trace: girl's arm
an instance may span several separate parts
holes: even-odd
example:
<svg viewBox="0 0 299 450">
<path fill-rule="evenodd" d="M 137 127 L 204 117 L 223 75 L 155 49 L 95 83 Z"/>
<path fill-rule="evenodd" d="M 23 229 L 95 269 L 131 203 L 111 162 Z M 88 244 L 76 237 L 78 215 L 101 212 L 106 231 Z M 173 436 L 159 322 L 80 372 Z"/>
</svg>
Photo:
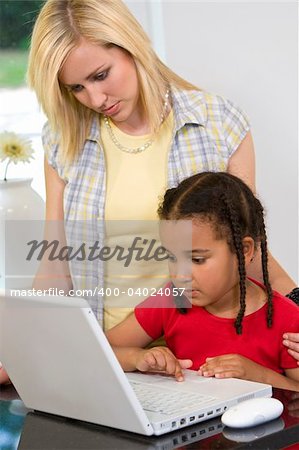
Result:
<svg viewBox="0 0 299 450">
<path fill-rule="evenodd" d="M 205 376 L 214 376 L 217 378 L 237 378 L 269 384 L 277 388 L 285 389 L 299 392 L 299 368 L 285 370 L 285 375 L 280 374 L 257 363 L 247 358 L 237 354 L 228 354 L 206 359 L 206 363 L 201 366 L 199 370 L 199 374 Z"/>
<path fill-rule="evenodd" d="M 299 392 L 299 366 L 298 368 L 288 369 L 285 370 L 285 374 L 286 376 L 289 380 L 294 382 L 294 387 L 290 389 Z M 287 387 L 286 389 L 288 389 Z"/>
<path fill-rule="evenodd" d="M 255 158 L 253 140 L 250 132 L 249 131 L 237 149 L 233 154 L 229 160 L 227 171 L 232 174 L 240 178 L 255 192 L 256 188 L 255 183 Z M 289 276 L 269 252 L 268 257 L 268 264 L 271 284 L 273 288 L 284 295 L 290 292 L 296 285 L 294 281 Z M 263 282 L 260 253 L 258 253 L 249 268 L 248 275 L 257 280 Z"/>
<path fill-rule="evenodd" d="M 145 349 L 153 340 L 143 329 L 137 320 L 134 313 L 122 322 L 106 332 L 107 338 L 115 353 L 118 360 L 124 371 L 133 371 L 138 370 L 144 372 L 150 371 L 155 372 L 162 372 L 170 375 L 174 375 L 177 380 L 180 381 L 184 380 L 182 368 L 188 368 L 192 366 L 192 361 L 188 360 L 178 360 L 167 347 L 154 347 L 150 349 Z"/>
<path fill-rule="evenodd" d="M 136 370 L 137 358 L 143 353 L 143 348 L 153 341 L 151 337 L 147 335 L 147 334 L 140 325 L 137 320 L 134 313 L 131 313 L 126 319 L 106 332 L 106 336 L 116 355 L 124 371 L 132 371 Z"/>
</svg>

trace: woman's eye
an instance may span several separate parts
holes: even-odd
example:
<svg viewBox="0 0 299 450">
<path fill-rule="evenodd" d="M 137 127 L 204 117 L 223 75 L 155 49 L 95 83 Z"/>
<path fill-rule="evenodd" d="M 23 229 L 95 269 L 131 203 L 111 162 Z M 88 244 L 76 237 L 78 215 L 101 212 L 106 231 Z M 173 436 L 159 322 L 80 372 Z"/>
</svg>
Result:
<svg viewBox="0 0 299 450">
<path fill-rule="evenodd" d="M 95 78 L 97 80 L 101 81 L 103 80 L 108 76 L 109 70 L 102 72 L 96 75 Z"/>
<path fill-rule="evenodd" d="M 70 87 L 70 91 L 74 93 L 77 93 L 82 91 L 83 87 L 82 85 L 74 85 Z"/>
</svg>

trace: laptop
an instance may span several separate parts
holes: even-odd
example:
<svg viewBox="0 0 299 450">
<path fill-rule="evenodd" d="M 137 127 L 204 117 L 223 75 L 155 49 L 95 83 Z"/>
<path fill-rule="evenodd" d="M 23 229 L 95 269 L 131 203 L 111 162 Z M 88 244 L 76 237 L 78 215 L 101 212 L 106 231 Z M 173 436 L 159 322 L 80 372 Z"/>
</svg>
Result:
<svg viewBox="0 0 299 450">
<path fill-rule="evenodd" d="M 144 436 L 118 430 L 113 431 L 109 428 L 77 421 L 37 412 L 28 412 L 25 419 L 17 450 L 31 450 L 35 449 L 52 450 L 83 449 L 81 450 L 101 448 L 107 450 L 166 450 L 181 449 L 188 445 L 193 444 L 193 448 L 227 448 L 228 441 L 237 443 L 238 448 L 244 443 L 255 442 L 250 448 L 266 448 L 268 444 L 273 449 L 273 439 L 266 443 L 264 438 L 280 432 L 284 429 L 285 425 L 281 417 L 264 424 L 253 427 L 240 429 L 224 427 L 219 417 L 160 436 Z M 210 443 L 200 443 L 204 439 L 208 439 Z M 293 442 L 289 435 L 289 444 Z M 261 444 L 260 439 L 264 439 Z"/>
<path fill-rule="evenodd" d="M 58 296 L 24 297 L 5 296 L 0 298 L 0 358 L 21 398 L 26 406 L 31 409 L 145 435 L 160 435 L 222 415 L 226 409 L 242 401 L 256 397 L 271 397 L 272 389 L 270 385 L 236 379 L 220 379 L 200 377 L 195 371 L 185 370 L 185 382 L 178 382 L 172 377 L 160 374 L 124 373 L 97 320 L 87 301 L 82 298 L 62 297 Z"/>
<path fill-rule="evenodd" d="M 171 450 L 179 448 L 188 444 L 198 443 L 204 439 L 210 438 L 218 435 L 220 440 L 223 426 L 219 417 L 160 436 L 146 436 L 127 432 L 91 424 L 76 421 L 39 412 L 30 412 L 26 415 L 17 450 L 40 449 L 46 450 L 65 449 L 95 449 L 99 448 L 107 450 L 114 450 L 118 449 L 127 450 Z"/>
</svg>

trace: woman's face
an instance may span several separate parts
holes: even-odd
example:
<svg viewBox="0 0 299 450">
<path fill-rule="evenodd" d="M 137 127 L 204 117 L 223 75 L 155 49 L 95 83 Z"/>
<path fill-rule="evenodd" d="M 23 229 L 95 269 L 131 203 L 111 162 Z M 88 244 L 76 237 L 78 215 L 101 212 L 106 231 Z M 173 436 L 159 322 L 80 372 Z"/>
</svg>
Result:
<svg viewBox="0 0 299 450">
<path fill-rule="evenodd" d="M 96 112 L 109 116 L 116 124 L 123 122 L 133 125 L 134 120 L 141 114 L 141 109 L 139 105 L 139 88 L 136 67 L 133 58 L 125 51 L 116 46 L 108 48 L 94 44 L 82 39 L 79 44 L 70 54 L 63 65 L 59 76 L 59 80 L 72 94 L 80 103 Z"/>
</svg>

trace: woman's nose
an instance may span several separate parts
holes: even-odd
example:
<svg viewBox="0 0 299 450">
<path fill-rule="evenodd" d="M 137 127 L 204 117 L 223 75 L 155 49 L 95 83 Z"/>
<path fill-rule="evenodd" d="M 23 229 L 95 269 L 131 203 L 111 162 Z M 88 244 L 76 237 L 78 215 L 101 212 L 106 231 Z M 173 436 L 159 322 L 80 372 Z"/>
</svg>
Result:
<svg viewBox="0 0 299 450">
<path fill-rule="evenodd" d="M 103 92 L 102 92 L 100 88 L 94 84 L 93 86 L 88 88 L 89 103 L 91 108 L 99 112 L 106 107 L 105 103 L 107 102 L 107 95 Z"/>
</svg>

